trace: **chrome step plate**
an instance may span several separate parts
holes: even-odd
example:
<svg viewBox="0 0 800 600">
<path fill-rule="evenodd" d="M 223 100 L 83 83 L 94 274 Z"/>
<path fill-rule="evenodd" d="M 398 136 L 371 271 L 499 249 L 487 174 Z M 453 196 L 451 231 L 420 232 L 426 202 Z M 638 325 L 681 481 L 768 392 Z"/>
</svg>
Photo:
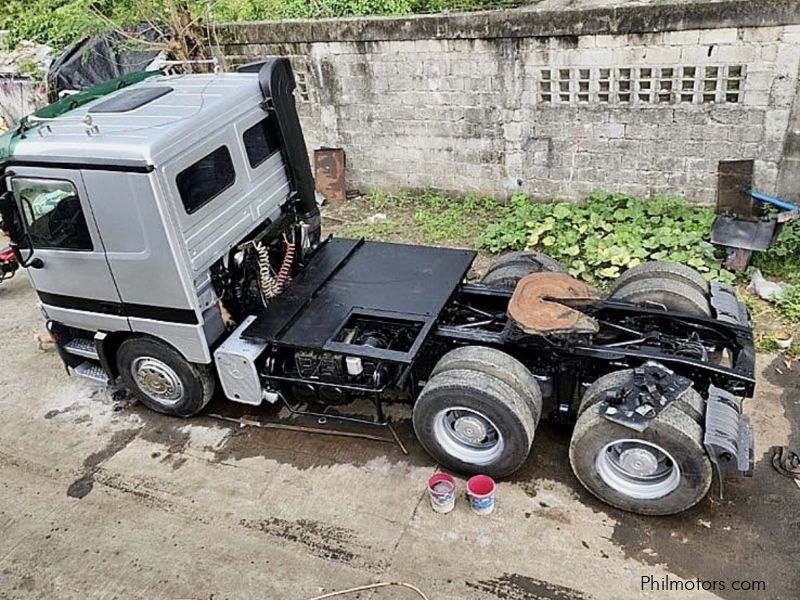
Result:
<svg viewBox="0 0 800 600">
<path fill-rule="evenodd" d="M 74 373 L 77 375 L 101 384 L 107 385 L 109 382 L 108 376 L 104 370 L 100 365 L 87 361 L 85 361 L 73 368 Z"/>
<path fill-rule="evenodd" d="M 85 338 L 74 338 L 64 345 L 64 350 L 71 354 L 94 360 L 98 360 L 98 355 L 94 340 Z"/>
</svg>

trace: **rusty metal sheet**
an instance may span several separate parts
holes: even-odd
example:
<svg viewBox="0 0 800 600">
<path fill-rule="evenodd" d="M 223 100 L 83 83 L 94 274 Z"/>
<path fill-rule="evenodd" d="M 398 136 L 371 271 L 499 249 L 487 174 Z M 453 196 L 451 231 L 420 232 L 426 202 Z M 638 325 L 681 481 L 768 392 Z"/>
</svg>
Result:
<svg viewBox="0 0 800 600">
<path fill-rule="evenodd" d="M 753 199 L 744 191 L 752 188 L 754 160 L 738 160 L 736 161 L 719 161 L 718 166 L 717 203 L 716 214 L 731 214 L 743 217 L 750 217 L 758 214 L 757 208 L 755 212 Z"/>
<path fill-rule="evenodd" d="M 548 299 L 553 298 L 569 299 L 590 297 L 591 295 L 587 285 L 565 273 L 554 272 L 528 274 L 519 281 L 510 300 L 507 311 L 515 323 L 525 332 L 534 334 L 572 332 L 592 332 L 597 331 L 596 323 L 578 310 Z"/>
<path fill-rule="evenodd" d="M 344 201 L 346 197 L 345 169 L 346 165 L 345 153 L 342 148 L 318 148 L 314 152 L 315 186 L 317 191 L 329 201 Z"/>
</svg>

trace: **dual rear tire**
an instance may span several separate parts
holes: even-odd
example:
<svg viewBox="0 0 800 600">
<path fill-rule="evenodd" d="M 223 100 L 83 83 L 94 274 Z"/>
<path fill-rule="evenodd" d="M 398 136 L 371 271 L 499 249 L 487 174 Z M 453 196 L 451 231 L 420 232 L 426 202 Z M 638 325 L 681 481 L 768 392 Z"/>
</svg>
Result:
<svg viewBox="0 0 800 600">
<path fill-rule="evenodd" d="M 413 424 L 417 438 L 425 449 L 439 464 L 448 469 L 467 474 L 483 473 L 495 477 L 504 477 L 516 471 L 526 460 L 530 452 L 536 426 L 542 412 L 542 399 L 538 384 L 530 372 L 518 361 L 504 352 L 488 347 L 465 346 L 446 353 L 437 364 L 414 405 Z"/>
<path fill-rule="evenodd" d="M 709 317 L 713 314 L 707 296 L 709 287 L 708 282 L 696 271 L 690 267 L 676 263 L 656 261 L 641 264 L 625 272 L 615 281 L 610 290 L 609 299 L 628 302 L 646 307 L 663 309 L 701 317 Z"/>
</svg>

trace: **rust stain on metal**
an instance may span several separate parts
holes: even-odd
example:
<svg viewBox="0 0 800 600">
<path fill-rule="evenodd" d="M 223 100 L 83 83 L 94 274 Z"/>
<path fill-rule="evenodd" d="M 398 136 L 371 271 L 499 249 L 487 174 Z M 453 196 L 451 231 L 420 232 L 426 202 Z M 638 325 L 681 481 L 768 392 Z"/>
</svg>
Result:
<svg viewBox="0 0 800 600">
<path fill-rule="evenodd" d="M 530 274 L 522 278 L 517 284 L 508 306 L 508 315 L 527 333 L 551 333 L 585 329 L 587 316 L 577 310 L 548 299 L 553 298 L 567 299 L 576 298 L 586 298 L 590 296 L 590 292 L 586 284 L 565 273 L 549 272 Z"/>
<path fill-rule="evenodd" d="M 340 148 L 319 148 L 314 151 L 315 179 L 316 190 L 329 201 L 344 201 L 346 197 L 345 168 L 346 164 L 344 150 Z"/>
</svg>

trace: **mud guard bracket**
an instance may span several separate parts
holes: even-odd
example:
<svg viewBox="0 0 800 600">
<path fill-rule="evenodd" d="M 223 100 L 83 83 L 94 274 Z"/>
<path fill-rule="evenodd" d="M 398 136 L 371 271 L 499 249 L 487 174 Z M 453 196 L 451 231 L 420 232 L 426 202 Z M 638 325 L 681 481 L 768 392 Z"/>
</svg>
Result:
<svg viewBox="0 0 800 600">
<path fill-rule="evenodd" d="M 669 404 L 682 397 L 692 386 L 692 381 L 685 377 L 679 376 L 669 369 L 658 363 L 650 361 L 635 369 L 632 379 L 626 385 L 609 391 L 605 400 L 599 404 L 601 415 L 608 420 L 640 432 L 645 430 L 653 419 L 657 417 Z"/>
</svg>

